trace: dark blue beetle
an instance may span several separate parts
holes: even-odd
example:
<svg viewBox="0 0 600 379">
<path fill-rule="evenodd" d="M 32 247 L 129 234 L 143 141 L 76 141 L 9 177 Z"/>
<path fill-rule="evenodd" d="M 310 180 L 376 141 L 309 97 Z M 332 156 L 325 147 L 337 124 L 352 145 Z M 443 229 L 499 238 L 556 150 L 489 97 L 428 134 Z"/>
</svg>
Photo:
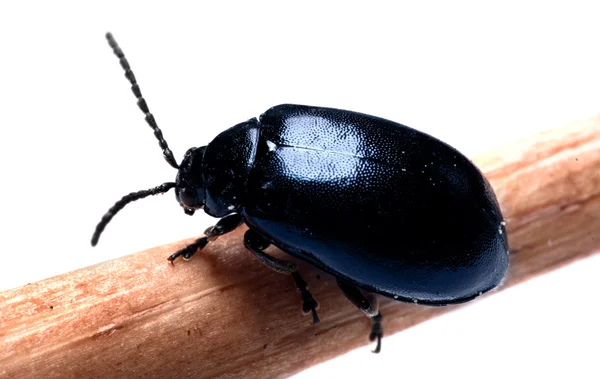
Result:
<svg viewBox="0 0 600 379">
<path fill-rule="evenodd" d="M 92 239 L 93 246 L 111 218 L 129 202 L 175 188 L 177 200 L 188 215 L 201 208 L 208 214 L 222 219 L 192 244 L 170 256 L 170 262 L 180 256 L 187 259 L 209 242 L 245 223 L 249 228 L 244 237 L 245 246 L 270 268 L 293 276 L 302 297 L 303 312 L 312 312 L 314 324 L 320 322 L 316 313 L 317 304 L 293 263 L 270 256 L 263 251 L 271 244 L 335 276 L 339 286 L 348 299 L 369 316 L 373 322 L 370 340 L 378 340 L 375 352 L 379 352 L 382 337 L 381 314 L 373 297 L 365 297 L 359 289 L 387 296 L 397 300 L 429 305 L 445 305 L 468 301 L 497 286 L 504 278 L 508 265 L 508 249 L 503 219 L 493 191 L 479 170 L 457 150 L 430 136 L 400 124 L 368 115 L 336 109 L 294 105 L 282 105 L 271 108 L 257 119 L 253 118 L 221 133 L 207 146 L 188 149 L 181 165 L 177 164 L 144 100 L 127 60 L 111 35 L 107 34 L 108 41 L 124 69 L 148 123 L 154 131 L 168 163 L 179 170 L 175 183 L 169 182 L 152 189 L 129 194 L 114 205 L 98 225 Z"/>
</svg>

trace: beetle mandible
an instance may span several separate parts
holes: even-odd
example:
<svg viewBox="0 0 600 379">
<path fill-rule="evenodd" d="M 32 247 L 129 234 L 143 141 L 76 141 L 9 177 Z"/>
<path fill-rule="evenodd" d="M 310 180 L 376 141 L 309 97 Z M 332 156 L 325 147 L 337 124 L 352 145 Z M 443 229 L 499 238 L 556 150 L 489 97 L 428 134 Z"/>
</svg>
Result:
<svg viewBox="0 0 600 379">
<path fill-rule="evenodd" d="M 111 34 L 106 33 L 108 43 L 119 60 L 146 121 L 153 130 L 167 162 L 178 171 L 175 182 L 168 182 L 151 189 L 128 194 L 111 207 L 97 226 L 91 241 L 95 247 L 101 234 L 114 215 L 130 202 L 174 189 L 177 200 L 186 214 L 191 215 L 199 209 L 220 220 L 193 243 L 168 257 L 171 264 L 177 257 L 188 259 L 211 241 L 245 223 L 249 228 L 244 237 L 245 247 L 270 268 L 292 276 L 301 295 L 303 312 L 312 313 L 314 325 L 319 322 L 316 302 L 293 262 L 272 257 L 263 250 L 274 244 L 285 252 L 333 275 L 345 296 L 372 320 L 371 341 L 378 341 L 374 352 L 380 352 L 383 333 L 381 313 L 373 296 L 365 296 L 362 291 L 386 296 L 400 301 L 431 305 L 444 305 L 466 302 L 498 286 L 505 276 L 509 261 L 505 228 L 499 205 L 491 186 L 472 162 L 446 143 L 406 126 L 377 117 L 345 110 L 297 105 L 281 105 L 273 107 L 260 116 L 234 126 L 220 134 L 208 145 L 187 150 L 181 164 L 177 163 L 144 99 L 127 59 Z"/>
</svg>

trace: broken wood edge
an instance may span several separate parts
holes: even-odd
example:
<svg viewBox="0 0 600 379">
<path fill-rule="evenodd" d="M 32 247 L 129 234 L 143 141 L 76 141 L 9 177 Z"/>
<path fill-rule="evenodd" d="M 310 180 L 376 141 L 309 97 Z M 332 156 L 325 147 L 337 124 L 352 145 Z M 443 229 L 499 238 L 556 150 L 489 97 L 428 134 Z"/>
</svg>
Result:
<svg viewBox="0 0 600 379">
<path fill-rule="evenodd" d="M 301 262 L 302 272 L 320 306 L 321 325 L 311 326 L 310 318 L 299 315 L 299 301 L 290 277 L 272 272 L 246 252 L 241 242 L 244 227 L 212 243 L 190 262 L 168 265 L 166 257 L 193 239 L 162 246 L 0 293 L 0 340 L 0 376 L 15 378 L 42 377 L 125 377 L 138 376 L 161 377 L 243 377 L 248 378 L 285 377 L 368 343 L 369 321 L 348 302 L 339 291 L 333 278 Z M 600 247 L 600 121 L 599 117 L 530 137 L 475 159 L 496 192 L 506 219 L 511 253 L 511 265 L 508 277 L 501 290 L 597 252 Z M 381 299 L 385 335 L 392 334 L 457 307 L 427 307 Z M 273 248 L 270 252 L 283 254 Z"/>
</svg>

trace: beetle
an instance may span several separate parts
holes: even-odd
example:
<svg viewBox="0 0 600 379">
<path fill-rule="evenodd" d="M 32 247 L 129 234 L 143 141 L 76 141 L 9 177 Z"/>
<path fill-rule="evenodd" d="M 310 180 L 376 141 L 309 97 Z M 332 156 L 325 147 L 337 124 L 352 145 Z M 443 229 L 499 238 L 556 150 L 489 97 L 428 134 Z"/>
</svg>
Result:
<svg viewBox="0 0 600 379">
<path fill-rule="evenodd" d="M 316 302 L 293 262 L 273 257 L 264 251 L 270 244 L 334 276 L 343 294 L 372 320 L 370 339 L 377 342 L 374 352 L 380 352 L 383 333 L 382 316 L 374 296 L 362 293 L 378 294 L 400 301 L 436 306 L 466 302 L 498 286 L 505 276 L 509 262 L 505 225 L 497 199 L 487 180 L 472 162 L 451 146 L 433 137 L 401 124 L 365 114 L 338 109 L 287 104 L 273 107 L 261 115 L 227 129 L 206 146 L 190 148 L 185 154 L 181 164 L 177 163 L 148 107 L 127 59 L 111 34 L 106 33 L 108 43 L 118 58 L 148 124 L 153 130 L 166 161 L 178 171 L 175 182 L 167 182 L 157 187 L 128 194 L 111 207 L 97 226 L 92 238 L 92 246 L 96 245 L 103 230 L 117 212 L 130 202 L 174 189 L 177 201 L 188 216 L 201 209 L 220 220 L 193 243 L 168 257 L 171 263 L 179 257 L 189 259 L 211 241 L 244 223 L 249 227 L 243 238 L 245 247 L 270 268 L 292 276 L 301 295 L 303 312 L 312 314 L 314 325 L 319 322 Z"/>
</svg>

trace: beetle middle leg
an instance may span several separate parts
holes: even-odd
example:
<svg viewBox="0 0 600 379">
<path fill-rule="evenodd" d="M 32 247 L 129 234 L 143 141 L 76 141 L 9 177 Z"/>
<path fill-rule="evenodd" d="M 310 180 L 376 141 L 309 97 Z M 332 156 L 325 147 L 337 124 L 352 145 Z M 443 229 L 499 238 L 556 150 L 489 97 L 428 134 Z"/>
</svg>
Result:
<svg viewBox="0 0 600 379">
<path fill-rule="evenodd" d="M 320 321 L 316 311 L 319 305 L 308 289 L 308 285 L 303 279 L 297 271 L 297 266 L 294 262 L 279 259 L 271 256 L 263 251 L 271 244 L 267 240 L 257 233 L 249 229 L 244 236 L 244 243 L 247 249 L 251 251 L 254 255 L 270 268 L 280 273 L 291 275 L 294 279 L 297 290 L 300 292 L 302 300 L 302 312 L 305 314 L 312 313 L 313 319 L 313 324 L 317 325 Z"/>
<path fill-rule="evenodd" d="M 180 256 L 187 261 L 199 250 L 204 248 L 209 242 L 213 241 L 222 235 L 230 232 L 234 230 L 242 223 L 243 219 L 240 214 L 231 214 L 219 220 L 217 224 L 206 229 L 204 236 L 199 238 L 191 244 L 171 255 L 168 259 L 172 264 L 174 260 Z"/>
<path fill-rule="evenodd" d="M 338 279 L 337 278 L 337 283 L 340 288 L 346 297 L 351 302 L 368 316 L 372 321 L 372 328 L 369 337 L 370 341 L 377 339 L 377 344 L 374 353 L 379 353 L 381 349 L 381 338 L 383 337 L 382 316 L 378 309 L 377 303 L 374 297 L 370 302 L 361 292 L 357 287 L 348 284 Z"/>
</svg>

